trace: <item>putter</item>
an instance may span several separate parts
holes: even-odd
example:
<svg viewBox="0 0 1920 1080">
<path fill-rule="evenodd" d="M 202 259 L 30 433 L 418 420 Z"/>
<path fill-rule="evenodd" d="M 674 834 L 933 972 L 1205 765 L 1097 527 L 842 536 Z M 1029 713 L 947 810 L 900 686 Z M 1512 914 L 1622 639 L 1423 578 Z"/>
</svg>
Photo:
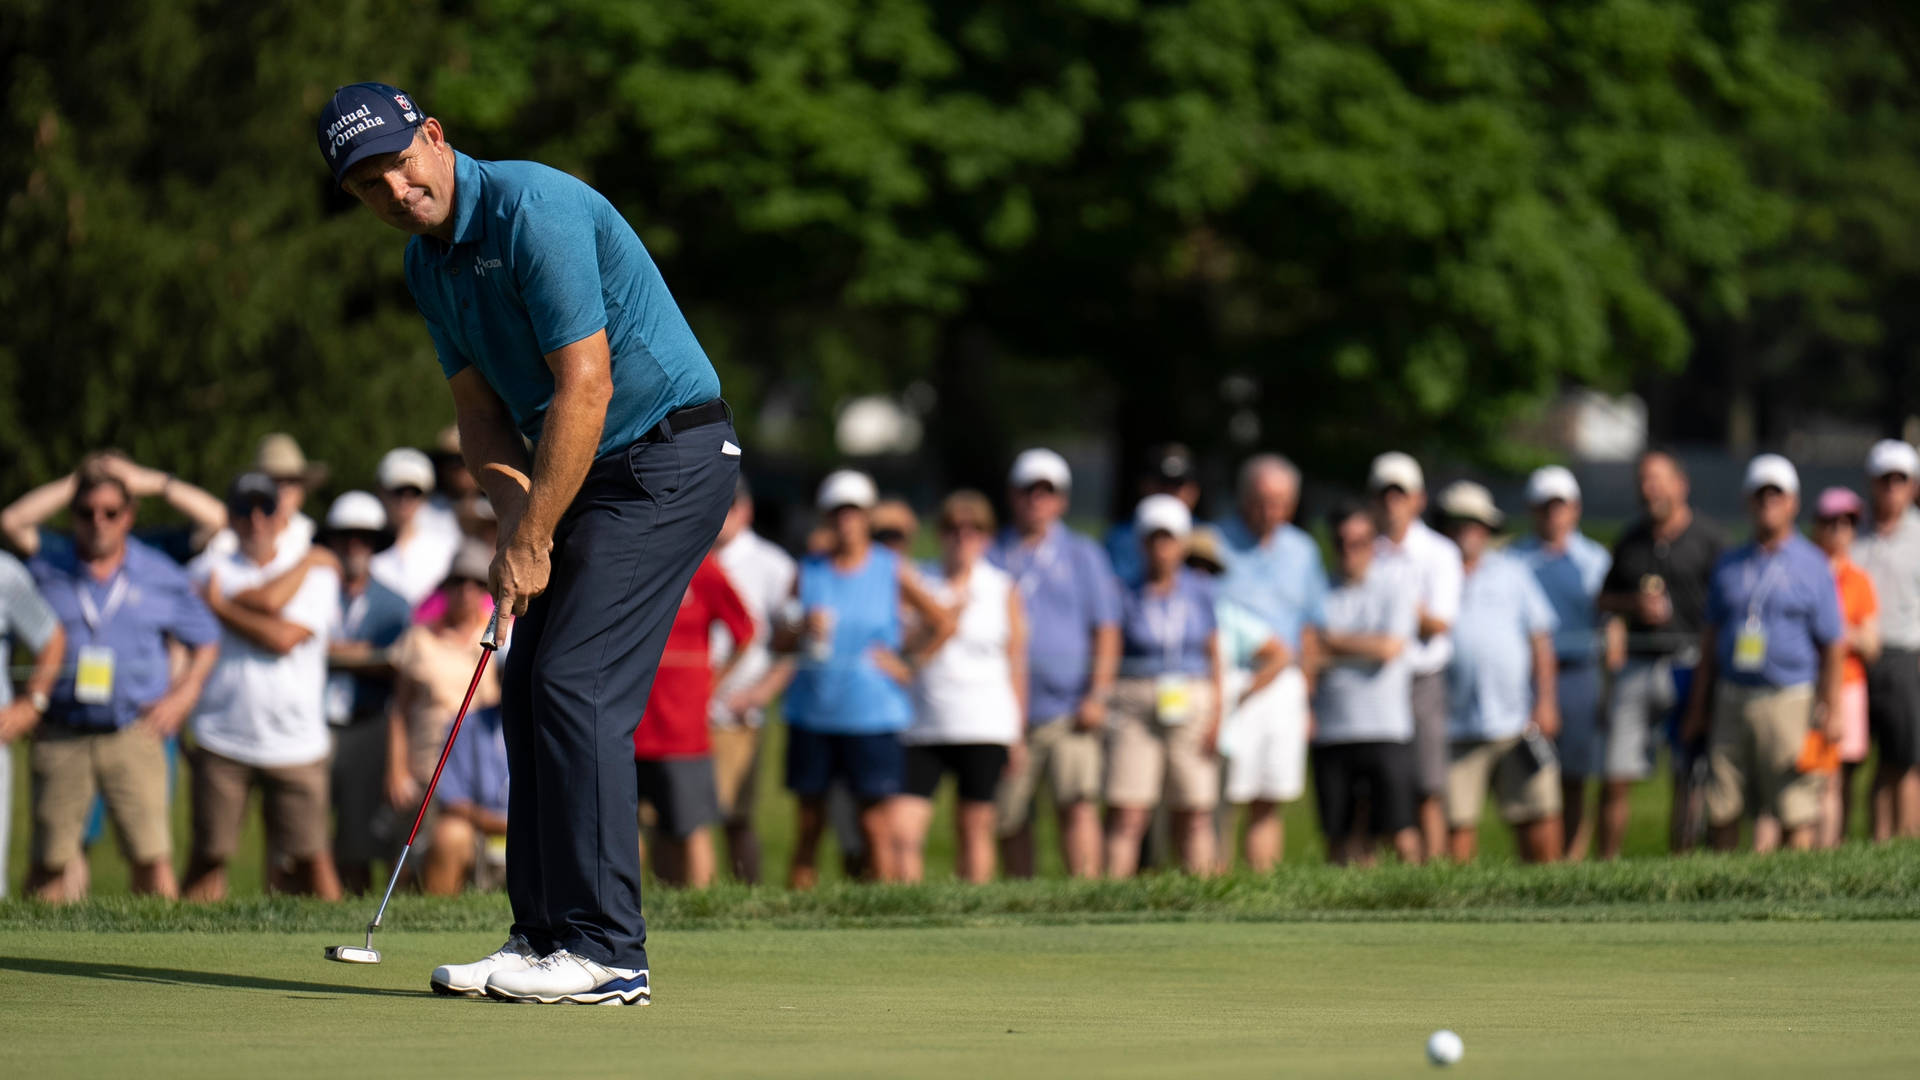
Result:
<svg viewBox="0 0 1920 1080">
<path fill-rule="evenodd" d="M 332 945 L 325 947 L 323 954 L 326 959 L 338 962 L 356 964 L 377 964 L 381 962 L 381 953 L 372 946 L 373 934 L 380 928 L 383 916 L 410 850 L 414 843 L 442 772 L 488 663 L 498 646 L 499 610 L 496 606 L 480 642 L 483 651 L 461 706 L 451 726 L 434 772 L 425 790 L 410 833 L 396 860 L 387 887 L 374 917 L 367 926 L 364 946 Z"/>
</svg>

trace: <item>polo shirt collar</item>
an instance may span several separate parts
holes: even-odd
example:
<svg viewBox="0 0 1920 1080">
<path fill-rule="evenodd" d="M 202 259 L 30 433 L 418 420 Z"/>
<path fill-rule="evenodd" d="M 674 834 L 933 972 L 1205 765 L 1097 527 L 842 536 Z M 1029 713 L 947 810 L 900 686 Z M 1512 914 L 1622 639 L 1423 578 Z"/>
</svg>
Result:
<svg viewBox="0 0 1920 1080">
<path fill-rule="evenodd" d="M 478 241 L 484 234 L 484 216 L 478 211 L 484 182 L 476 160 L 456 150 L 454 229 L 452 243 L 456 245 Z"/>
</svg>

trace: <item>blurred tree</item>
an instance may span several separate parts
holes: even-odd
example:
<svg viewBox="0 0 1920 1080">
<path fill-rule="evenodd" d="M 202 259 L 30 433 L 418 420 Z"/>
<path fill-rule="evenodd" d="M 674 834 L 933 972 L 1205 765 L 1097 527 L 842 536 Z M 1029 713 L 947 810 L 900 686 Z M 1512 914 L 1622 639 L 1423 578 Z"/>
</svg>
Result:
<svg viewBox="0 0 1920 1080">
<path fill-rule="evenodd" d="M 928 435 L 945 480 L 993 486 L 1016 439 L 1112 428 L 1128 444 L 1171 436 L 1225 450 L 1251 434 L 1345 475 L 1382 442 L 1508 460 L 1505 426 L 1570 380 L 1617 388 L 1702 358 L 1722 372 L 1762 365 L 1787 386 L 1806 357 L 1843 354 L 1861 369 L 1910 368 L 1914 109 L 1894 34 L 1874 31 L 1871 4 L 1630 0 L 1185 0 L 712 0 L 450 0 L 308 8 L 181 0 L 74 5 L 18 0 L 0 9 L 0 54 L 7 60 L 0 285 L 0 482 L 14 490 L 105 441 L 212 480 L 242 461 L 260 431 L 286 426 L 356 477 L 387 444 L 426 439 L 449 412 L 399 275 L 399 242 L 333 192 L 311 148 L 310 115 L 333 85 L 371 76 L 412 88 L 471 154 L 538 159 L 581 175 L 619 205 L 659 259 L 759 445 L 818 458 L 830 453 L 831 407 L 845 396 L 927 384 L 936 394 Z"/>
</svg>

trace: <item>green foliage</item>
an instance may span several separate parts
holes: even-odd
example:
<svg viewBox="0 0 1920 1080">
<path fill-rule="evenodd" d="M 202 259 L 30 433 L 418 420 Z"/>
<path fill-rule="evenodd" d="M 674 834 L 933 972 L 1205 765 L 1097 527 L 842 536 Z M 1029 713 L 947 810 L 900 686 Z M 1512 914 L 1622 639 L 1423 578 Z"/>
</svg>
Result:
<svg viewBox="0 0 1920 1080">
<path fill-rule="evenodd" d="M 583 176 L 619 205 L 660 260 L 747 422 L 777 389 L 800 405 L 803 449 L 819 450 L 837 399 L 929 378 L 946 393 L 934 435 L 951 452 L 986 433 L 1085 427 L 1111 414 L 1124 437 L 1222 441 L 1220 379 L 1251 375 L 1264 429 L 1296 452 L 1351 459 L 1381 441 L 1499 456 L 1504 424 L 1570 380 L 1613 388 L 1685 365 L 1705 341 L 1754 343 L 1756 365 L 1790 379 L 1809 355 L 1898 370 L 1920 334 L 1903 298 L 1920 264 L 1913 80 L 1883 6 L 1794 2 L 1327 0 L 731 1 L 695 5 L 658 0 L 355 0 L 326 7 L 176 0 L 71 4 L 16 0 L 0 9 L 6 87 L 0 178 L 8 194 L 0 229 L 0 485 L 15 491 L 103 442 L 217 482 L 267 429 L 286 428 L 355 477 L 386 444 L 425 441 L 450 412 L 399 274 L 399 242 L 333 191 L 311 147 L 310 116 L 334 84 L 376 77 L 412 88 L 470 153 L 541 160 Z"/>
</svg>

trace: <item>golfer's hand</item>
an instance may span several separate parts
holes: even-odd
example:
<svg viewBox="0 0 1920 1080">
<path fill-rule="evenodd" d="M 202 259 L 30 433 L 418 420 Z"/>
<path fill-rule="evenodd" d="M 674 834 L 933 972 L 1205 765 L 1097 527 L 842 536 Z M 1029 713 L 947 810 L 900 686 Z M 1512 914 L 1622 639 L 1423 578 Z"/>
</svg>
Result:
<svg viewBox="0 0 1920 1080">
<path fill-rule="evenodd" d="M 549 583 L 551 540 L 539 545 L 516 538 L 497 551 L 491 570 L 491 587 L 503 615 L 513 617 L 524 615 L 531 600 L 545 591 Z"/>
<path fill-rule="evenodd" d="M 1104 699 L 1097 695 L 1090 695 L 1080 703 L 1076 712 L 1075 723 L 1078 730 L 1085 732 L 1099 731 L 1105 724 L 1107 708 Z"/>
<path fill-rule="evenodd" d="M 192 703 L 186 695 L 176 691 L 169 691 L 153 703 L 138 719 L 138 724 L 161 740 L 177 734 L 183 725 Z"/>
</svg>

